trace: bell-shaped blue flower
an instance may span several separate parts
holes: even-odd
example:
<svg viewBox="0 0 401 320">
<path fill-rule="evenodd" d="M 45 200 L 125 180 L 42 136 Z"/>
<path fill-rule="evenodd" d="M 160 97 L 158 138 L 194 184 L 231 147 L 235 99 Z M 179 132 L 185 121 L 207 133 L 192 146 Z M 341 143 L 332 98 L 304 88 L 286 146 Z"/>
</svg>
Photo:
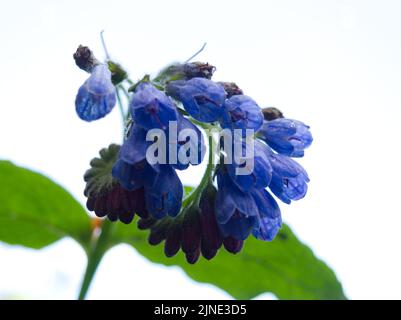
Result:
<svg viewBox="0 0 401 320">
<path fill-rule="evenodd" d="M 247 96 L 243 95 L 235 95 L 225 101 L 223 115 L 220 121 L 222 127 L 232 129 L 251 129 L 256 132 L 262 126 L 263 122 L 263 114 L 261 109 L 253 99 Z"/>
<path fill-rule="evenodd" d="M 273 169 L 271 182 L 269 186 L 272 192 L 280 199 L 284 202 L 289 204 L 293 200 L 298 200 L 303 198 L 307 193 L 309 178 L 303 167 L 291 158 L 278 154 L 272 152 L 270 155 L 270 163 Z"/>
<path fill-rule="evenodd" d="M 188 81 L 180 80 L 171 82 L 167 87 L 167 92 L 182 103 L 186 111 L 195 119 L 199 121 L 208 123 L 216 121 L 221 117 L 223 110 L 223 106 L 226 96 L 223 86 L 210 80 L 203 78 L 194 78 Z"/>
<path fill-rule="evenodd" d="M 259 141 L 253 139 L 250 141 L 244 142 L 239 145 L 242 149 L 240 158 L 235 156 L 235 147 L 233 146 L 233 152 L 232 163 L 226 165 L 227 170 L 231 178 L 240 190 L 246 192 L 252 189 L 257 189 L 266 188 L 270 183 L 272 176 L 272 170 L 269 159 L 270 150 L 268 146 Z"/>
<path fill-rule="evenodd" d="M 175 137 L 171 137 L 170 131 L 168 137 L 169 146 L 176 154 L 175 158 L 170 160 L 175 163 L 170 163 L 174 168 L 180 170 L 184 170 L 188 168 L 190 164 L 193 165 L 197 165 L 201 163 L 204 157 L 206 149 L 204 139 L 202 133 L 197 126 L 196 126 L 189 120 L 182 115 L 178 114 L 177 130 L 177 134 Z"/>
<path fill-rule="evenodd" d="M 95 120 L 102 118 L 108 114 L 112 110 L 116 103 L 116 90 L 111 80 L 111 73 L 107 65 L 99 64 L 93 68 L 90 76 L 79 89 L 75 100 L 76 112 L 81 119 L 89 122 Z"/>
<path fill-rule="evenodd" d="M 145 183 L 145 191 L 146 209 L 154 218 L 159 219 L 167 216 L 176 217 L 180 211 L 182 202 L 183 192 L 183 187 L 181 182 L 174 169 L 169 165 L 161 165 L 160 170 L 154 180 L 150 184 L 149 182 Z"/>
<path fill-rule="evenodd" d="M 140 162 L 134 164 L 130 164 L 126 162 L 119 158 L 114 165 L 112 169 L 112 174 L 113 178 L 117 180 L 124 189 L 129 191 L 136 190 L 145 186 L 145 184 L 152 184 L 154 181 L 157 174 L 155 170 L 144 160 Z"/>
<path fill-rule="evenodd" d="M 281 227 L 282 223 L 281 215 L 279 207 L 277 203 L 271 195 L 264 189 L 260 189 L 252 191 L 252 195 L 258 208 L 259 216 L 259 226 L 254 229 L 252 233 L 257 238 L 261 240 L 268 241 L 272 241 L 275 237 Z"/>
<path fill-rule="evenodd" d="M 169 97 L 149 83 L 141 83 L 136 89 L 136 91 L 130 103 L 130 110 L 133 118 L 136 124 L 147 130 L 157 128 L 164 130 L 168 128 L 169 121 L 177 121 L 177 111 L 173 102 Z"/>
<path fill-rule="evenodd" d="M 272 148 L 279 153 L 285 155 L 292 157 L 304 157 L 304 149 L 310 146 L 313 140 L 309 127 L 300 121 L 283 118 L 279 118 L 271 121 L 264 121 L 262 128 L 258 133 L 258 137 L 263 140 Z"/>
<path fill-rule="evenodd" d="M 128 138 L 124 142 L 120 150 L 120 158 L 125 162 L 129 164 L 135 164 L 142 161 L 146 159 L 146 153 L 147 149 L 151 143 L 151 141 L 146 141 L 147 131 L 138 125 L 134 124 L 131 129 Z"/>
<path fill-rule="evenodd" d="M 255 228 L 259 227 L 258 209 L 250 193 L 245 193 L 238 189 L 236 185 L 232 181 L 229 175 L 225 172 L 225 168 L 220 168 L 217 172 L 218 190 L 216 198 L 216 215 L 217 221 L 222 232 L 225 237 L 231 236 L 239 240 L 245 240 Z"/>
</svg>

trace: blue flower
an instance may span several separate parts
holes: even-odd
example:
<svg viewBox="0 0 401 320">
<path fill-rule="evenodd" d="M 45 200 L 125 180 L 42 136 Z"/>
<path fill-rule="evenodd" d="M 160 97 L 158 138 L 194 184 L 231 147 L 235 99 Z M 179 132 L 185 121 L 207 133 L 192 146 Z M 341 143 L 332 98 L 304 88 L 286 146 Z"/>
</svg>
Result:
<svg viewBox="0 0 401 320">
<path fill-rule="evenodd" d="M 169 146 L 172 150 L 176 150 L 177 159 L 176 164 L 171 164 L 174 168 L 179 170 L 183 170 L 187 169 L 189 165 L 197 165 L 201 163 L 204 157 L 206 149 L 204 139 L 202 133 L 197 126 L 196 126 L 189 120 L 178 113 L 177 134 L 176 139 L 170 139 L 170 134 L 168 137 Z"/>
<path fill-rule="evenodd" d="M 299 121 L 281 118 L 270 121 L 264 121 L 262 128 L 258 133 L 258 137 L 266 142 L 272 148 L 279 153 L 285 155 L 292 157 L 304 157 L 304 149 L 310 146 L 313 140 L 312 136 L 307 125 Z"/>
<path fill-rule="evenodd" d="M 176 108 L 172 100 L 162 92 L 149 83 L 141 83 L 137 88 L 135 94 L 134 94 L 130 103 L 130 110 L 135 123 L 147 130 L 157 128 L 164 130 L 168 128 L 169 121 L 173 121 L 177 120 L 177 113 Z"/>
<path fill-rule="evenodd" d="M 177 216 L 180 211 L 182 202 L 183 192 L 183 187 L 181 182 L 174 169 L 169 165 L 160 165 L 160 171 L 151 183 L 147 182 L 145 185 L 145 192 L 146 206 L 147 210 L 154 218 L 159 219 L 165 217 L 166 215 L 174 217 Z"/>
<path fill-rule="evenodd" d="M 261 109 L 253 99 L 247 96 L 243 95 L 235 95 L 225 101 L 223 115 L 220 121 L 222 127 L 232 129 L 252 129 L 255 131 L 259 130 L 263 123 L 263 115 Z"/>
<path fill-rule="evenodd" d="M 146 141 L 147 131 L 138 125 L 134 124 L 131 128 L 128 138 L 124 142 L 120 150 L 120 158 L 125 162 L 129 164 L 135 164 L 142 161 L 146 159 L 146 153 L 147 149 L 151 143 L 151 141 Z"/>
<path fill-rule="evenodd" d="M 268 146 L 261 142 L 256 140 L 252 140 L 248 143 L 242 142 L 242 154 L 243 156 L 236 159 L 235 154 L 235 150 L 233 150 L 233 158 L 232 164 L 227 164 L 226 167 L 231 178 L 240 190 L 246 192 L 252 189 L 258 189 L 267 187 L 271 181 L 272 175 L 272 170 L 269 159 L 270 150 Z M 245 148 L 254 148 L 253 152 L 247 157 Z M 237 174 L 240 169 L 243 174 Z"/>
<path fill-rule="evenodd" d="M 216 121 L 221 117 L 223 110 L 223 106 L 226 96 L 223 86 L 207 79 L 201 78 L 194 78 L 187 81 L 182 80 L 170 82 L 167 88 L 167 92 L 172 96 L 178 100 L 181 101 L 186 111 L 195 119 L 202 122 L 208 122 L 208 123 Z"/>
<path fill-rule="evenodd" d="M 238 240 L 245 240 L 251 233 L 257 238 L 266 241 L 272 241 L 281 227 L 282 223 L 280 210 L 277 203 L 269 193 L 264 189 L 254 189 L 249 192 L 243 192 L 236 187 L 232 182 L 229 176 L 223 171 L 225 169 L 219 169 L 217 173 L 218 185 L 218 190 L 216 200 L 216 209 L 217 221 L 222 232 L 225 237 L 232 237 Z"/>
<path fill-rule="evenodd" d="M 258 209 L 254 200 L 250 194 L 240 191 L 232 181 L 228 174 L 222 168 L 217 171 L 218 190 L 216 198 L 216 215 L 217 221 L 222 232 L 225 237 L 231 236 L 239 240 L 244 240 L 249 236 L 253 229 L 259 227 L 258 214 Z"/>
<path fill-rule="evenodd" d="M 90 76 L 79 89 L 75 100 L 76 112 L 81 119 L 89 122 L 95 120 L 99 119 L 107 115 L 112 110 L 116 103 L 116 90 L 111 80 L 111 73 L 109 70 L 107 65 L 99 64 L 93 68 Z"/>
<path fill-rule="evenodd" d="M 157 172 L 144 160 L 140 162 L 134 164 L 130 164 L 126 162 L 119 158 L 114 165 L 112 169 L 112 174 L 113 178 L 117 180 L 124 189 L 129 191 L 136 190 L 145 186 L 145 184 L 151 184 L 154 182 Z"/>
<path fill-rule="evenodd" d="M 252 191 L 252 195 L 258 208 L 259 212 L 259 226 L 253 230 L 253 235 L 258 239 L 266 241 L 271 241 L 274 239 L 282 225 L 281 213 L 279 207 L 277 203 L 269 193 L 264 189 L 260 189 Z"/>
<path fill-rule="evenodd" d="M 289 204 L 293 200 L 298 200 L 302 198 L 306 195 L 308 187 L 307 186 L 309 179 L 307 174 L 303 167 L 289 157 L 271 152 L 270 157 L 270 163 L 273 170 L 271 182 L 269 186 L 272 192 L 280 199 L 284 202 Z"/>
</svg>

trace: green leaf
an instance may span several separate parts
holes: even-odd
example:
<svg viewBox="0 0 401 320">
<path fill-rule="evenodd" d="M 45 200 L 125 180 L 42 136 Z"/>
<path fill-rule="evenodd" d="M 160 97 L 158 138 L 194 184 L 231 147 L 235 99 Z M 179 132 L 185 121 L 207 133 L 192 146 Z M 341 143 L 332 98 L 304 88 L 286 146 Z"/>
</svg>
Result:
<svg viewBox="0 0 401 320">
<path fill-rule="evenodd" d="M 298 240 L 288 226 L 284 225 L 282 230 L 273 242 L 265 242 L 251 238 L 246 241 L 243 250 L 235 256 L 221 249 L 217 256 L 209 261 L 202 258 L 194 265 L 188 265 L 182 252 L 171 258 L 165 258 L 162 245 L 150 246 L 147 242 L 148 232 L 137 230 L 135 225 L 126 225 L 118 224 L 113 238 L 117 242 L 125 242 L 131 245 L 141 254 L 153 262 L 169 266 L 179 266 L 194 280 L 212 284 L 224 290 L 237 299 L 250 299 L 262 293 L 269 292 L 274 294 L 280 299 L 345 299 L 342 287 L 332 270 L 322 261 L 315 257 L 312 251 Z"/>
<path fill-rule="evenodd" d="M 66 236 L 72 237 L 86 247 L 90 236 L 90 219 L 83 207 L 66 191 L 60 186 L 41 174 L 17 166 L 7 161 L 0 161 L 0 240 L 7 243 L 21 245 L 32 248 L 41 248 Z"/>
</svg>

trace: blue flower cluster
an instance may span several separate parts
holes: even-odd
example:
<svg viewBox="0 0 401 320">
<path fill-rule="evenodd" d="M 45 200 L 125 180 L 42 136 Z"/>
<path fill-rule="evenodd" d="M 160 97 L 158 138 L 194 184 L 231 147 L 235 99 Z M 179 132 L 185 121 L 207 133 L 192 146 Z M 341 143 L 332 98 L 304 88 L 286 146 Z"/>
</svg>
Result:
<svg viewBox="0 0 401 320">
<path fill-rule="evenodd" d="M 199 136 L 199 141 L 203 142 L 202 135 L 199 129 L 187 119 L 179 114 L 173 101 L 164 93 L 149 83 L 141 83 L 136 89 L 130 103 L 130 112 L 134 122 L 128 137 L 121 148 L 118 159 L 112 170 L 112 176 L 127 190 L 135 190 L 144 188 L 144 199 L 147 211 L 154 219 L 160 219 L 166 216 L 176 217 L 180 211 L 183 194 L 183 186 L 175 170 L 182 170 L 187 169 L 190 163 L 182 163 L 178 160 L 175 164 L 163 163 L 149 163 L 146 154 L 149 147 L 153 142 L 146 139 L 147 133 L 152 129 L 162 129 L 170 143 L 165 155 L 169 159 L 169 150 L 172 143 L 174 152 L 179 153 L 184 146 L 185 141 L 180 141 L 179 131 L 186 129 L 191 129 Z M 169 123 L 176 120 L 178 133 L 175 140 L 171 141 L 169 134 L 169 124 Z M 198 149 L 198 159 L 191 164 L 199 164 L 202 160 L 204 145 Z"/>
<path fill-rule="evenodd" d="M 91 163 L 92 167 L 85 175 L 87 207 L 99 216 L 130 223 L 136 213 L 140 216 L 138 227 L 151 230 L 149 242 L 155 245 L 165 240 L 165 254 L 172 257 L 182 248 L 189 263 L 195 263 L 201 254 L 209 260 L 214 256 L 222 245 L 230 252 L 236 253 L 241 250 L 243 243 L 251 234 L 258 239 L 269 241 L 274 239 L 282 225 L 280 208 L 273 196 L 288 204 L 305 196 L 309 180 L 307 173 L 293 158 L 303 157 L 305 149 L 311 145 L 313 139 L 308 126 L 299 121 L 284 118 L 281 112 L 274 108 L 261 109 L 256 102 L 233 83 L 212 81 L 211 76 L 215 67 L 199 62 L 170 68 L 152 82 L 147 76 L 130 88 L 134 91 L 129 103 L 128 115 L 131 121 L 122 146 L 111 146 L 107 151 L 101 151 L 101 158 Z M 97 120 L 108 114 L 116 103 L 116 81 L 106 64 L 99 63 L 87 47 L 80 47 L 74 57 L 78 66 L 91 74 L 78 91 L 75 103 L 78 116 L 85 121 Z M 230 133 L 231 140 L 226 140 L 221 137 L 218 150 L 213 150 L 211 144 L 209 152 L 218 154 L 220 162 L 215 166 L 210 164 L 200 185 L 183 202 L 183 186 L 176 172 L 202 162 L 205 149 L 203 134 L 198 126 L 217 129 Z M 196 158 L 187 157 L 183 163 L 181 155 L 189 153 L 188 148 L 196 151 Z M 194 133 L 196 139 L 192 140 L 192 135 L 180 135 L 184 131 Z M 176 134 L 171 129 L 172 123 L 176 125 Z M 162 148 L 152 148 L 158 142 Z M 164 159 L 164 161 L 154 161 L 150 159 Z M 217 190 L 213 178 L 217 178 Z"/>
<path fill-rule="evenodd" d="M 295 161 L 289 157 L 303 157 L 304 149 L 311 144 L 312 138 L 308 126 L 298 121 L 282 118 L 271 120 L 265 120 L 261 109 L 253 99 L 243 94 L 232 95 L 226 100 L 226 93 L 223 86 L 207 79 L 199 78 L 194 78 L 188 81 L 176 81 L 169 84 L 166 91 L 182 103 L 186 111 L 198 121 L 209 122 L 219 121 L 221 127 L 227 129 L 253 130 L 258 138 L 244 143 L 244 148 L 252 142 L 254 148 L 253 167 L 249 173 L 240 175 L 236 173 L 241 166 L 240 161 L 227 164 L 222 164 L 218 167 L 217 174 L 218 191 L 215 205 L 216 219 L 224 236 L 244 241 L 251 233 L 258 239 L 270 241 L 275 237 L 282 224 L 280 210 L 278 204 L 265 188 L 269 188 L 280 200 L 286 203 L 303 198 L 307 191 L 308 176 L 305 170 Z"/>
</svg>

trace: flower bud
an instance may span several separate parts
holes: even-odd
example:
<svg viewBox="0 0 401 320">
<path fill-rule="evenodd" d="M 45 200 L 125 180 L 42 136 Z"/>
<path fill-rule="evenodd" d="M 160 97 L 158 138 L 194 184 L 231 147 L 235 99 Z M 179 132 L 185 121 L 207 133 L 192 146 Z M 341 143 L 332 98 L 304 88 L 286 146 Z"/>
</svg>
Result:
<svg viewBox="0 0 401 320">
<path fill-rule="evenodd" d="M 168 257 L 172 257 L 176 255 L 180 249 L 181 246 L 182 232 L 180 223 L 173 223 L 172 228 L 171 226 L 167 232 L 165 244 L 164 249 L 165 255 Z"/>
<path fill-rule="evenodd" d="M 235 254 L 241 251 L 241 250 L 243 246 L 243 242 L 242 240 L 238 240 L 232 237 L 228 237 L 223 240 L 223 244 L 226 250 L 231 253 Z"/>
<path fill-rule="evenodd" d="M 265 120 L 269 121 L 284 117 L 283 113 L 278 109 L 274 107 L 272 107 L 262 108 L 262 112 Z"/>
<path fill-rule="evenodd" d="M 199 207 L 200 207 L 200 211 L 201 237 L 201 250 L 202 254 L 205 258 L 209 260 L 213 258 L 222 244 L 222 235 L 217 223 L 216 219 L 215 206 L 215 199 L 217 191 L 211 182 L 207 186 L 201 195 Z"/>
<path fill-rule="evenodd" d="M 200 256 L 200 250 L 198 247 L 197 250 L 193 252 L 187 253 L 186 254 L 186 259 L 189 264 L 195 264 L 199 258 Z"/>
<path fill-rule="evenodd" d="M 217 82 L 223 86 L 227 94 L 227 98 L 229 98 L 235 95 L 243 95 L 243 91 L 233 82 Z"/>
<path fill-rule="evenodd" d="M 163 240 L 165 240 L 167 235 L 168 229 L 169 228 L 171 224 L 171 220 L 167 218 L 159 222 L 151 228 L 151 231 L 148 238 L 148 241 L 150 245 L 156 245 L 160 244 Z"/>
<path fill-rule="evenodd" d="M 193 206 L 186 211 L 182 225 L 182 244 L 181 246 L 184 253 L 189 254 L 193 253 L 200 250 L 201 238 L 201 231 L 199 217 L 199 209 Z"/>
<path fill-rule="evenodd" d="M 81 69 L 89 73 L 91 73 L 94 67 L 100 64 L 100 63 L 96 58 L 93 53 L 89 48 L 85 46 L 79 45 L 78 49 L 76 51 L 73 55 L 73 57 L 77 66 Z"/>
</svg>

